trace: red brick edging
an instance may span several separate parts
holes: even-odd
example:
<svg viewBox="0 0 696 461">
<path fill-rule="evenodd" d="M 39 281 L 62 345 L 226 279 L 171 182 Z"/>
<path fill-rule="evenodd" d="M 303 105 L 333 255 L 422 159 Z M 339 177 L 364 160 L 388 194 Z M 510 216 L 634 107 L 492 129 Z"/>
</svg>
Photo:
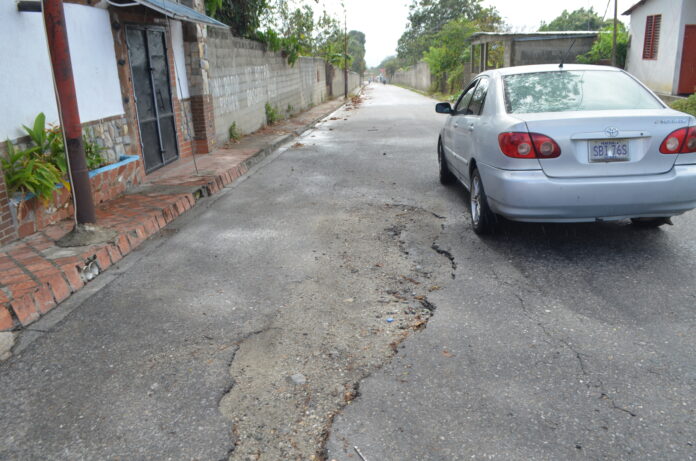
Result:
<svg viewBox="0 0 696 461">
<path fill-rule="evenodd" d="M 202 176 L 195 174 L 192 165 L 183 165 L 177 170 L 173 164 L 168 167 L 170 171 L 160 175 L 156 172 L 150 176 L 149 184 L 155 186 L 183 186 L 196 192 L 165 194 L 146 192 L 130 194 L 100 204 L 97 210 L 98 225 L 118 230 L 118 236 L 114 242 L 75 249 L 60 249 L 53 243 L 72 229 L 73 220 L 65 220 L 49 226 L 37 233 L 0 248 L 0 331 L 21 329 L 31 324 L 88 283 L 81 275 L 82 268 L 95 261 L 101 272 L 112 266 L 151 236 L 157 233 L 172 221 L 195 205 L 197 198 L 215 194 L 244 174 L 281 144 L 313 124 L 338 107 L 326 108 L 336 102 L 329 102 L 277 127 L 276 131 L 260 132 L 257 136 L 271 140 L 261 149 L 240 145 L 198 158 L 201 169 L 215 173 Z"/>
<path fill-rule="evenodd" d="M 115 241 L 73 251 L 74 255 L 60 256 L 66 251 L 55 246 L 54 240 L 60 238 L 72 228 L 72 222 L 63 221 L 25 239 L 2 248 L 0 257 L 0 331 L 28 326 L 85 285 L 86 281 L 79 272 L 88 264 L 95 260 L 101 272 L 107 269 L 177 217 L 194 206 L 195 199 L 192 193 L 170 196 L 128 195 L 112 201 L 98 211 L 100 225 L 117 229 L 119 233 Z"/>
</svg>

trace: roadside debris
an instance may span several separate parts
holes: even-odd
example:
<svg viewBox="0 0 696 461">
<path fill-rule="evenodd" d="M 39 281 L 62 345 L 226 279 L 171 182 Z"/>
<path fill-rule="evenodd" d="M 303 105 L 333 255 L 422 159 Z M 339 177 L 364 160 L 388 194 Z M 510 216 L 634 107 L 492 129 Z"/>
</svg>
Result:
<svg viewBox="0 0 696 461">
<path fill-rule="evenodd" d="M 367 460 L 360 451 L 357 446 L 354 446 L 354 449 L 356 452 L 360 457 L 362 461 L 367 461 Z"/>
</svg>

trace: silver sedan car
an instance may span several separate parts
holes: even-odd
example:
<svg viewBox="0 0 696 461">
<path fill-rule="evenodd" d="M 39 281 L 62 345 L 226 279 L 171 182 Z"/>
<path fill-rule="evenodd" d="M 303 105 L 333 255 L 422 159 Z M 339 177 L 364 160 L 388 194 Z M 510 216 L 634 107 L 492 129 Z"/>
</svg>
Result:
<svg viewBox="0 0 696 461">
<path fill-rule="evenodd" d="M 448 102 L 436 105 L 437 112 L 449 115 L 437 141 L 441 183 L 446 184 L 458 179 L 469 190 L 472 227 L 480 235 L 494 230 L 498 215 L 517 221 L 540 222 L 579 222 L 613 220 L 630 218 L 637 226 L 657 226 L 670 222 L 669 218 L 696 207 L 696 118 L 671 109 L 629 73 L 611 67 L 580 65 L 537 65 L 490 70 L 479 74 L 466 88 L 453 107 Z"/>
</svg>

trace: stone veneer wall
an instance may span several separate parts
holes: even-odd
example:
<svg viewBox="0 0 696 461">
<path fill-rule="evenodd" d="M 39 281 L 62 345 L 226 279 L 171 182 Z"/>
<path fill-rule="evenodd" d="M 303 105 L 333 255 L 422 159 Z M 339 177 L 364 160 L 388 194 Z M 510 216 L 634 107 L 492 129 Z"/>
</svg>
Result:
<svg viewBox="0 0 696 461">
<path fill-rule="evenodd" d="M 7 193 L 3 176 L 0 180 L 0 245 L 25 237 L 54 223 L 72 216 L 72 202 L 66 189 L 56 189 L 52 200 L 45 204 L 35 198 L 17 203 Z M 127 120 L 123 115 L 83 124 L 83 135 L 90 141 L 94 142 L 102 148 L 102 155 L 109 164 L 115 163 L 129 153 L 132 142 Z M 121 167 L 105 172 L 90 179 L 92 194 L 95 204 L 117 197 L 131 185 L 140 183 L 142 179 L 142 162 L 138 160 Z M 17 149 L 27 149 L 31 144 L 28 136 L 11 141 Z M 0 155 L 4 155 L 5 148 L 3 143 Z"/>
</svg>

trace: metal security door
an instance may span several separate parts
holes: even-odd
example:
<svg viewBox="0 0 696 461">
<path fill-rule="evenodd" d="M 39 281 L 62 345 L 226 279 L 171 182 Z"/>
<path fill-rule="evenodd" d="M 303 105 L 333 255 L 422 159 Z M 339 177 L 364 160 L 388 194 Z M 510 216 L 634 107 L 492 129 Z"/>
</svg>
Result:
<svg viewBox="0 0 696 461">
<path fill-rule="evenodd" d="M 149 27 L 127 26 L 127 41 L 140 133 L 141 146 L 143 152 L 146 172 L 150 172 L 178 158 L 178 151 L 170 82 L 165 35 L 164 29 Z"/>
<path fill-rule="evenodd" d="M 696 25 L 686 25 L 685 27 L 682 54 L 681 68 L 678 89 L 678 93 L 683 94 L 690 94 L 696 92 Z"/>
</svg>

